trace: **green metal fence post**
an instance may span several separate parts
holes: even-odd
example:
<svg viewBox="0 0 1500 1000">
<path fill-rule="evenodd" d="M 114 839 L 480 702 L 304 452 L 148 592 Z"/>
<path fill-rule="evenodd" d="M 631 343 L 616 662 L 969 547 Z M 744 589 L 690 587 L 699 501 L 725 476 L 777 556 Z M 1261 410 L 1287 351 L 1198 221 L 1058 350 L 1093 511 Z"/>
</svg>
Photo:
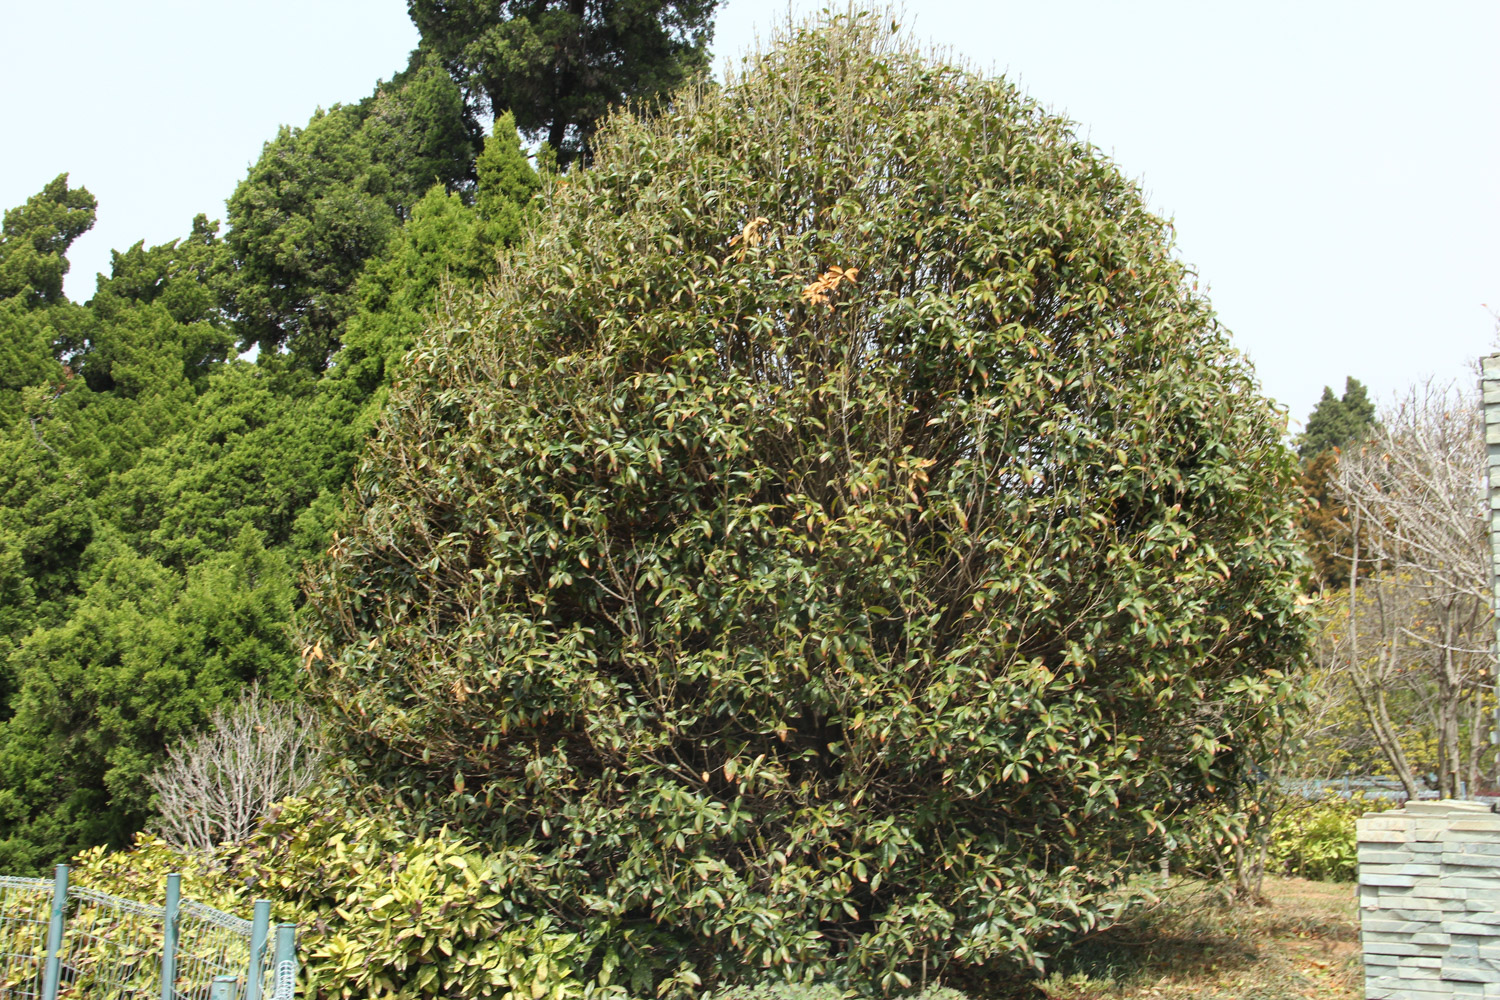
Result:
<svg viewBox="0 0 1500 1000">
<path fill-rule="evenodd" d="M 270 921 L 270 900 L 261 899 L 254 902 L 249 965 L 246 987 L 245 1000 L 261 1000 L 263 980 L 264 960 Z"/>
<path fill-rule="evenodd" d="M 60 983 L 60 962 L 68 888 L 68 866 L 60 864 L 55 867 L 54 889 L 43 979 L 43 1000 L 56 1000 Z"/>
<path fill-rule="evenodd" d="M 230 975 L 218 975 L 212 980 L 209 995 L 209 1000 L 236 1000 L 237 988 L 237 977 Z"/>
<path fill-rule="evenodd" d="M 178 946 L 181 882 L 181 874 L 173 873 L 167 876 L 165 911 L 163 921 L 163 945 L 161 967 L 161 1000 L 174 1000 L 177 974 L 177 950 Z"/>
<path fill-rule="evenodd" d="M 297 971 L 296 956 L 296 925 L 292 923 L 279 923 L 276 928 L 273 988 L 273 1000 L 287 1000 L 291 996 Z M 282 988 L 284 978 L 288 987 L 287 991 L 283 995 Z"/>
</svg>

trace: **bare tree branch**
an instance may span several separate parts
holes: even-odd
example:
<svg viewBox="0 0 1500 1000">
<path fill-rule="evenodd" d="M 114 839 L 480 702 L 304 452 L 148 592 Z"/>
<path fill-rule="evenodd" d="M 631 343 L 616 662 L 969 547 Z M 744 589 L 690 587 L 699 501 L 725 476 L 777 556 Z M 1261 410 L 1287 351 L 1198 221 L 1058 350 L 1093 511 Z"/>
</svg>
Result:
<svg viewBox="0 0 1500 1000">
<path fill-rule="evenodd" d="M 159 833 L 165 840 L 182 849 L 206 852 L 221 844 L 241 842 L 248 838 L 273 803 L 306 791 L 317 778 L 325 754 L 317 741 L 318 725 L 314 715 L 299 706 L 266 698 L 255 684 L 232 708 L 216 708 L 208 729 L 169 752 L 169 761 L 146 779 L 156 795 Z"/>
<path fill-rule="evenodd" d="M 1478 777 L 1477 728 L 1487 724 L 1477 704 L 1494 662 L 1489 586 L 1490 560 L 1483 486 L 1485 463 L 1482 414 L 1478 400 L 1452 386 L 1429 382 L 1415 388 L 1382 418 L 1381 427 L 1365 445 L 1341 455 L 1332 487 L 1334 495 L 1348 508 L 1356 562 L 1351 577 L 1346 669 L 1377 741 L 1410 795 L 1416 788 L 1398 731 L 1389 714 L 1387 697 L 1398 690 L 1415 694 L 1428 711 L 1438 751 L 1440 794 L 1457 797 L 1464 776 L 1472 788 Z M 1459 736 L 1465 719 L 1471 730 L 1468 742 Z"/>
</svg>

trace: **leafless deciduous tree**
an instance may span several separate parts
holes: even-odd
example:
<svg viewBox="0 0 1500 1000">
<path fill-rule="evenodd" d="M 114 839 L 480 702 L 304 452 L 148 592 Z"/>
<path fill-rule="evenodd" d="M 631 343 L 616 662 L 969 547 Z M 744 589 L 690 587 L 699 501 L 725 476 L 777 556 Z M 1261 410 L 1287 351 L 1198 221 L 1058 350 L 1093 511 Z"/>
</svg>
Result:
<svg viewBox="0 0 1500 1000">
<path fill-rule="evenodd" d="M 318 775 L 323 759 L 316 718 L 305 708 L 267 698 L 256 685 L 234 706 L 216 709 L 207 729 L 170 752 L 169 761 L 147 779 L 157 796 L 159 834 L 170 843 L 187 850 L 208 851 L 221 844 L 244 841 L 273 803 L 307 790 Z"/>
<path fill-rule="evenodd" d="M 1382 416 L 1382 426 L 1367 444 L 1341 456 L 1333 490 L 1344 506 L 1354 542 L 1348 620 L 1343 642 L 1349 679 L 1383 752 L 1410 796 L 1418 789 L 1390 703 L 1393 695 L 1421 705 L 1437 748 L 1439 793 L 1458 796 L 1461 779 L 1475 787 L 1489 726 L 1480 702 L 1494 663 L 1489 588 L 1490 563 L 1483 486 L 1485 459 L 1482 414 L 1478 398 L 1455 387 L 1427 382 Z"/>
</svg>

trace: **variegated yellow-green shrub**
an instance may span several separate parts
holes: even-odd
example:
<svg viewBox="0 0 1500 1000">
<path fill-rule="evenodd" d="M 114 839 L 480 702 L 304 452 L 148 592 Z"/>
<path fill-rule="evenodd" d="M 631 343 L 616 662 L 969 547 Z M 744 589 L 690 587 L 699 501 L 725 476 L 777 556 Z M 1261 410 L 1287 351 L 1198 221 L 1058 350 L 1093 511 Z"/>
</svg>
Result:
<svg viewBox="0 0 1500 1000">
<path fill-rule="evenodd" d="M 1280 874 L 1325 881 L 1354 881 L 1358 874 L 1357 820 L 1365 814 L 1397 807 L 1398 801 L 1374 799 L 1358 791 L 1346 798 L 1333 793 L 1311 798 L 1291 795 L 1276 813 L 1269 832 L 1268 857 L 1272 870 Z"/>
<path fill-rule="evenodd" d="M 812 21 L 715 91 L 683 94 L 647 119 L 618 115 L 598 133 L 593 164 L 554 180 L 541 218 L 482 296 L 453 308 L 413 349 L 361 471 L 348 527 L 307 583 L 306 660 L 369 802 L 471 835 L 496 853 L 521 852 L 557 887 L 534 912 L 597 944 L 584 978 L 616 960 L 639 991 L 820 978 L 891 993 L 932 980 L 990 994 L 1110 916 L 1114 886 L 1198 822 L 1235 834 L 1235 788 L 1280 733 L 1308 636 L 1297 605 L 1296 473 L 1274 413 L 1134 185 L 1070 128 L 1005 82 L 926 59 L 872 16 Z"/>
<path fill-rule="evenodd" d="M 272 899 L 274 919 L 297 922 L 305 996 L 321 998 L 390 997 L 493 997 L 499 1000 L 563 1000 L 621 993 L 579 934 L 564 927 L 547 912 L 546 867 L 526 852 L 482 852 L 474 843 L 444 831 L 412 837 L 375 818 L 350 818 L 344 811 L 308 800 L 289 800 L 249 842 L 208 857 L 180 854 L 163 842 L 143 836 L 130 851 L 91 850 L 77 858 L 75 883 L 137 899 L 161 901 L 167 873 L 182 872 L 185 896 L 248 917 L 254 898 Z"/>
</svg>

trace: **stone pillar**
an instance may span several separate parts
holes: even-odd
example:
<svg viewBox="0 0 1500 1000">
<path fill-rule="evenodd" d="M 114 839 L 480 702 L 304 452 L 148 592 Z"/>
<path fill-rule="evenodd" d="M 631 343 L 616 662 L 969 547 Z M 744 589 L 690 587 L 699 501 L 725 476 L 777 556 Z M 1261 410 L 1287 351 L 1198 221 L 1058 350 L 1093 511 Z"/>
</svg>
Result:
<svg viewBox="0 0 1500 1000">
<path fill-rule="evenodd" d="M 1495 612 L 1496 650 L 1500 652 L 1500 353 L 1483 358 L 1481 362 L 1481 385 L 1485 432 L 1490 551 L 1492 562 L 1491 584 L 1492 608 Z M 1491 732 L 1491 743 L 1500 742 L 1500 668 L 1497 668 L 1496 681 L 1497 694 L 1496 723 Z"/>
<path fill-rule="evenodd" d="M 1481 803 L 1449 801 L 1411 802 L 1399 810 L 1367 814 L 1358 821 L 1359 896 L 1367 1000 L 1439 1000 L 1443 998 L 1500 998 L 1500 818 Z"/>
</svg>

